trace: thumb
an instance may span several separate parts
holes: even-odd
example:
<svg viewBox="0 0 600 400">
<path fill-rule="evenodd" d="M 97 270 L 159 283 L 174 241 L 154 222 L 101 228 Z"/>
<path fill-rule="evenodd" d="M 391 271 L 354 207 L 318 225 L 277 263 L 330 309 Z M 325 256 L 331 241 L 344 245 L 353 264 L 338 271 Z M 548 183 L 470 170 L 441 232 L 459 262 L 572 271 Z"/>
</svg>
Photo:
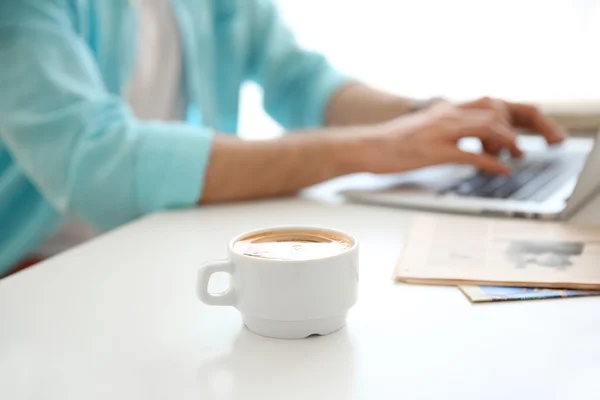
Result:
<svg viewBox="0 0 600 400">
<path fill-rule="evenodd" d="M 440 156 L 444 158 L 443 163 L 454 163 L 474 166 L 483 171 L 494 174 L 507 175 L 511 172 L 509 167 L 498 158 L 488 154 L 482 153 L 475 153 L 459 150 L 457 147 L 440 153 Z"/>
</svg>

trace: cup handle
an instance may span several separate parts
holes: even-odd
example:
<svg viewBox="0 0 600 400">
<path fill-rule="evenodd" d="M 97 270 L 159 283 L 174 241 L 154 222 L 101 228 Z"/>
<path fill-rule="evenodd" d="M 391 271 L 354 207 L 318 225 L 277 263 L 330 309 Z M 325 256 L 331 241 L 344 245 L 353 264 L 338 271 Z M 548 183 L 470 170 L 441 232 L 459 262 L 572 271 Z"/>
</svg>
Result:
<svg viewBox="0 0 600 400">
<path fill-rule="evenodd" d="M 229 287 L 223 292 L 216 294 L 211 294 L 208 290 L 208 285 L 210 278 L 214 273 L 223 272 L 233 275 L 234 270 L 234 266 L 230 260 L 223 260 L 221 261 L 217 261 L 209 262 L 201 266 L 198 272 L 197 295 L 202 302 L 209 305 L 226 306 L 234 306 L 236 298 L 231 282 Z"/>
</svg>

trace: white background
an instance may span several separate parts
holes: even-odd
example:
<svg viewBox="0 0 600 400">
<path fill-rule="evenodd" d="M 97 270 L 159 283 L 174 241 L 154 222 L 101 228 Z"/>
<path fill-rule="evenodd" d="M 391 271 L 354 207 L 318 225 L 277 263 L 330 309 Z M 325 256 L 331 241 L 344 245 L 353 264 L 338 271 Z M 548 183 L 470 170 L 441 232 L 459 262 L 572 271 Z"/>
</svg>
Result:
<svg viewBox="0 0 600 400">
<path fill-rule="evenodd" d="M 277 0 L 283 15 L 304 46 L 324 52 L 336 67 L 373 85 L 399 94 L 420 97 L 439 95 L 454 99 L 462 99 L 487 95 L 526 101 L 596 100 L 600 98 L 600 0 L 282 0 Z M 244 89 L 240 133 L 245 137 L 259 138 L 272 136 L 281 130 L 261 111 L 260 90 L 252 85 Z"/>
</svg>

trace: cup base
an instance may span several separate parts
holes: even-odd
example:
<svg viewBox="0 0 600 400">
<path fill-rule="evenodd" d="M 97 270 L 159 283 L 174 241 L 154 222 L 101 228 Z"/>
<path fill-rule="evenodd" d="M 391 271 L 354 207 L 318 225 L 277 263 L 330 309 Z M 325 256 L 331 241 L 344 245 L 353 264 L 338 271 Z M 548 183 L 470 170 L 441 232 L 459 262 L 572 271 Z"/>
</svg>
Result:
<svg viewBox="0 0 600 400">
<path fill-rule="evenodd" d="M 244 316 L 244 323 L 249 330 L 259 335 L 272 338 L 283 339 L 302 339 L 314 335 L 320 336 L 329 334 L 339 330 L 345 326 L 347 317 L 347 312 L 326 318 L 301 321 L 282 321 L 272 320 L 249 316 Z"/>
</svg>

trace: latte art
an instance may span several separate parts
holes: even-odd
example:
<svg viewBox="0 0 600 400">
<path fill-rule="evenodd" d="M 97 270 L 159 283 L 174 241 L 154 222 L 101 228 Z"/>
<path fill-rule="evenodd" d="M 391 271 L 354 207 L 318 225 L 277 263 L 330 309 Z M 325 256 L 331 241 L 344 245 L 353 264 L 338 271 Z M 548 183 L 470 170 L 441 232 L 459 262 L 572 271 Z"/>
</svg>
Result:
<svg viewBox="0 0 600 400">
<path fill-rule="evenodd" d="M 248 256 L 266 259 L 281 260 L 306 260 L 329 257 L 344 252 L 352 247 L 354 243 L 350 238 L 325 231 L 296 231 L 266 232 L 243 238 L 234 244 L 234 251 Z"/>
</svg>

